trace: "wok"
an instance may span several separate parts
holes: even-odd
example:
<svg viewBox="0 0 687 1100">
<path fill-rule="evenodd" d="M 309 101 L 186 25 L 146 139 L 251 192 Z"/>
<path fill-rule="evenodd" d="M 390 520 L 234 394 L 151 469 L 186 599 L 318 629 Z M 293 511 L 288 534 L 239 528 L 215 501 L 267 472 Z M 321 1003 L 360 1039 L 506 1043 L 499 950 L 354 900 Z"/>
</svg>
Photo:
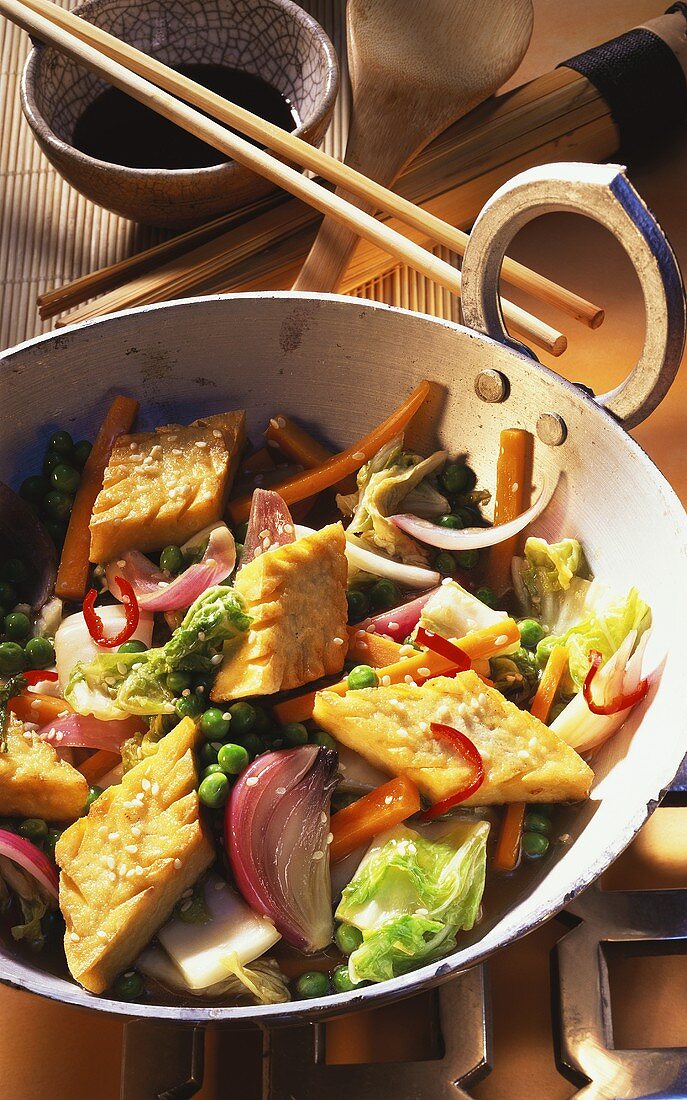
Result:
<svg viewBox="0 0 687 1100">
<path fill-rule="evenodd" d="M 553 501 L 535 528 L 546 537 L 568 532 L 582 539 L 595 573 L 621 591 L 635 583 L 655 613 L 649 664 L 660 672 L 648 698 L 595 760 L 596 781 L 589 802 L 565 811 L 564 828 L 570 836 L 525 883 L 515 877 L 509 890 L 485 904 L 484 919 L 451 956 L 390 982 L 323 999 L 257 1008 L 120 1002 L 95 995 L 0 947 L 0 981 L 67 1003 L 124 1016 L 194 1022 L 294 1024 L 380 1004 L 446 979 L 539 925 L 598 877 L 626 847 L 661 798 L 687 752 L 687 678 L 684 673 L 684 633 L 687 616 L 687 516 L 669 485 L 625 429 L 641 422 L 662 399 L 677 371 L 685 339 L 685 301 L 677 261 L 657 224 L 618 166 L 561 164 L 525 172 L 500 189 L 483 210 L 473 230 L 463 269 L 465 326 L 341 296 L 271 293 L 209 297 L 131 310 L 32 340 L 0 355 L 3 430 L 0 445 L 0 478 L 14 484 L 38 463 L 47 429 L 59 426 L 91 439 L 114 391 L 125 391 L 141 400 L 143 426 L 190 419 L 212 411 L 245 406 L 254 440 L 276 409 L 292 414 L 334 449 L 344 448 L 386 416 L 423 376 L 438 382 L 437 391 L 411 427 L 416 447 L 464 452 L 481 485 L 493 484 L 500 430 L 517 426 L 535 433 L 535 480 L 546 466 L 562 475 Z M 513 235 L 525 222 L 548 210 L 574 210 L 601 221 L 621 240 L 635 265 L 644 293 L 648 326 L 641 359 L 618 389 L 599 397 L 554 375 L 505 333 L 496 291 L 500 261 Z"/>
</svg>

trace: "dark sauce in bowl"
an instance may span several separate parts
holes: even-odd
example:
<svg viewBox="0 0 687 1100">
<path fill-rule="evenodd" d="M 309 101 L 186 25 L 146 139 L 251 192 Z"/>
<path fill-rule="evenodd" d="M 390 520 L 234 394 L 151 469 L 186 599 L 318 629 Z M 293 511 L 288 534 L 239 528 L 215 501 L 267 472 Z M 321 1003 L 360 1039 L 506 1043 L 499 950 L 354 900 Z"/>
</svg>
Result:
<svg viewBox="0 0 687 1100">
<path fill-rule="evenodd" d="M 75 147 L 87 155 L 100 160 L 132 168 L 176 170 L 209 167 L 228 162 L 231 158 L 117 89 L 110 87 L 98 95 L 86 108 L 77 121 L 72 141 Z M 300 121 L 293 107 L 280 91 L 260 77 L 239 69 L 209 64 L 178 65 L 177 71 L 236 104 L 288 131 L 293 131 Z"/>
</svg>

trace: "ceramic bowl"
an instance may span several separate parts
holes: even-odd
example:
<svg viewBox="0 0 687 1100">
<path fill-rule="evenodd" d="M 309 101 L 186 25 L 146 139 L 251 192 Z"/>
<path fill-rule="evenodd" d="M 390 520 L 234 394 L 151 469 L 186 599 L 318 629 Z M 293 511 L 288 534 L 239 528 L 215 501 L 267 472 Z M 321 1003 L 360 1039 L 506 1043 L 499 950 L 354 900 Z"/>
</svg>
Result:
<svg viewBox="0 0 687 1100">
<path fill-rule="evenodd" d="M 333 46 L 318 22 L 290 0 L 148 0 L 88 0 L 74 10 L 84 18 L 170 66 L 199 63 L 238 67 L 263 78 L 288 98 L 301 121 L 294 133 L 315 145 L 323 139 L 335 102 L 339 83 L 338 61 Z M 130 168 L 90 157 L 73 146 L 74 126 L 88 104 L 108 86 L 103 80 L 53 48 L 36 44 L 26 62 L 21 87 L 22 107 L 32 131 L 50 162 L 71 185 L 92 201 L 129 219 L 157 226 L 182 227 L 203 222 L 269 193 L 275 186 L 234 161 L 210 167 L 175 170 Z"/>
</svg>

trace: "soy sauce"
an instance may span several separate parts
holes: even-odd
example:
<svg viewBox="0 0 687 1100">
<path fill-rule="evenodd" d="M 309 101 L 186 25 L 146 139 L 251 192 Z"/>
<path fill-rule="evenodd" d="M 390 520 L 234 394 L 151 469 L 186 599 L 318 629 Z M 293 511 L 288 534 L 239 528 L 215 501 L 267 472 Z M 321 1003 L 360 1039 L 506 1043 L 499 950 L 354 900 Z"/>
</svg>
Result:
<svg viewBox="0 0 687 1100">
<path fill-rule="evenodd" d="M 186 169 L 207 167 L 227 162 L 230 158 L 119 90 L 109 87 L 91 102 L 77 121 L 72 143 L 87 155 L 108 162 L 134 168 Z M 238 69 L 210 64 L 189 64 L 177 67 L 177 71 L 222 96 L 288 131 L 293 131 L 299 122 L 296 112 L 281 92 L 260 77 Z"/>
</svg>

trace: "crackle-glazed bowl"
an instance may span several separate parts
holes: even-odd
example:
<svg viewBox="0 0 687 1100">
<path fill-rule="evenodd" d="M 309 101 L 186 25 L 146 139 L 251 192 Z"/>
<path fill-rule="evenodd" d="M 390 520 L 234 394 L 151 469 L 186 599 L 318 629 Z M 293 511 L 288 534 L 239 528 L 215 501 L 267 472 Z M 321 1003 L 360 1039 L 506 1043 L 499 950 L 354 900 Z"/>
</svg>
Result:
<svg viewBox="0 0 687 1100">
<path fill-rule="evenodd" d="M 338 60 L 330 40 L 315 19 L 289 0 L 89 0 L 74 9 L 81 17 L 172 67 L 201 63 L 242 69 L 271 83 L 289 100 L 301 122 L 293 133 L 315 145 L 321 143 L 331 116 L 339 86 Z M 75 188 L 97 204 L 133 220 L 157 226 L 180 227 L 201 223 L 268 194 L 275 186 L 234 161 L 210 167 L 185 169 L 131 168 L 90 157 L 73 146 L 74 127 L 86 107 L 108 86 L 102 79 L 53 48 L 38 44 L 33 47 L 25 66 L 21 86 L 22 108 L 38 143 L 54 167 Z"/>
</svg>

